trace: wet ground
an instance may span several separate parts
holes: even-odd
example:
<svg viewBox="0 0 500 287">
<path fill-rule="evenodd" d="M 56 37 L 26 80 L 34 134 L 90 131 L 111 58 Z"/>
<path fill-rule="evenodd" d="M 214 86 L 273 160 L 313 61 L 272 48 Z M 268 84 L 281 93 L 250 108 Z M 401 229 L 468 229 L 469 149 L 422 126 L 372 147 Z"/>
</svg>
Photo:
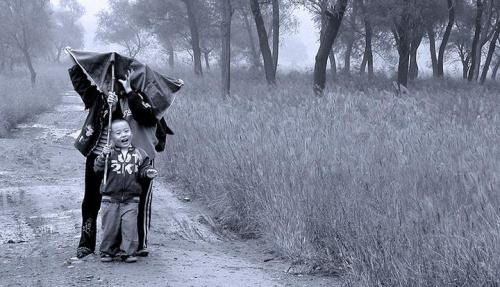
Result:
<svg viewBox="0 0 500 287">
<path fill-rule="evenodd" d="M 271 249 L 261 242 L 256 240 L 240 241 L 233 236 L 221 235 L 214 229 L 208 212 L 198 203 L 179 200 L 168 183 L 157 180 L 154 187 L 152 227 L 149 240 L 151 255 L 133 264 L 119 262 L 101 263 L 98 256 L 89 256 L 83 260 L 78 260 L 74 257 L 79 236 L 81 215 L 80 206 L 83 195 L 84 158 L 72 145 L 85 116 L 80 99 L 72 92 L 66 92 L 62 97 L 62 103 L 49 112 L 36 117 L 29 122 L 19 125 L 8 138 L 0 138 L 0 286 L 225 286 L 334 286 L 338 284 L 335 278 L 295 275 L 285 272 L 290 267 L 289 263 L 275 256 Z"/>
</svg>

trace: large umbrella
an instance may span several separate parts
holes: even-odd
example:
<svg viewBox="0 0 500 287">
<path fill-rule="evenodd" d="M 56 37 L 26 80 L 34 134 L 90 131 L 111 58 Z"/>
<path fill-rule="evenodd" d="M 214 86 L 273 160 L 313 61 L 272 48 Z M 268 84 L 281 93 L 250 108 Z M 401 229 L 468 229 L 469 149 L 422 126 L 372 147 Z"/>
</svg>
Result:
<svg viewBox="0 0 500 287">
<path fill-rule="evenodd" d="M 123 56 L 115 52 L 101 53 L 74 50 L 66 47 L 66 51 L 81 68 L 86 75 L 90 82 L 96 86 L 98 90 L 106 94 L 114 91 L 115 78 L 119 78 L 123 79 L 130 71 L 130 83 L 133 90 L 139 91 L 148 98 L 157 119 L 161 120 L 166 110 L 173 102 L 175 98 L 174 93 L 178 91 L 183 85 L 182 79 L 177 80 L 158 73 L 146 65 L 134 59 Z M 106 186 L 107 178 L 107 163 L 105 166 L 103 182 Z M 111 125 L 111 108 L 110 106 L 108 127 Z M 107 144 L 109 144 L 110 136 L 110 129 L 108 129 L 107 140 Z M 109 159 L 107 154 L 106 161 Z"/>
<path fill-rule="evenodd" d="M 166 76 L 155 71 L 148 66 L 140 62 L 135 59 L 123 56 L 115 52 L 100 53 L 84 51 L 74 50 L 67 48 L 68 53 L 82 69 L 92 83 L 96 85 L 97 89 L 106 94 L 111 91 L 112 75 L 111 71 L 114 65 L 115 78 L 124 79 L 129 70 L 132 72 L 130 76 L 131 86 L 133 90 L 139 91 L 149 99 L 154 112 L 158 120 L 162 118 L 166 110 L 173 102 L 175 98 L 175 94 L 183 85 L 183 81 Z"/>
</svg>

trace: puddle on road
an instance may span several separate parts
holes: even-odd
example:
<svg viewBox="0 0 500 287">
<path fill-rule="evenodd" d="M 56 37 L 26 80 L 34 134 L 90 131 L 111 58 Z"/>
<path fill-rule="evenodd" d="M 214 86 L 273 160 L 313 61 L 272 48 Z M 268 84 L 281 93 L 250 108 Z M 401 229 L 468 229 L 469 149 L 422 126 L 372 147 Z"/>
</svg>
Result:
<svg viewBox="0 0 500 287">
<path fill-rule="evenodd" d="M 74 104 L 66 104 L 64 105 L 59 105 L 55 107 L 55 111 L 60 112 L 82 112 L 84 111 L 84 107 L 81 103 L 80 105 Z"/>
<path fill-rule="evenodd" d="M 75 130 L 64 128 L 58 128 L 52 125 L 48 125 L 35 123 L 33 124 L 21 124 L 17 126 L 17 129 L 22 130 L 35 129 L 39 129 L 43 130 L 41 135 L 36 138 L 40 139 L 47 138 L 51 138 L 55 140 L 58 140 L 67 136 L 76 139 L 79 133 L 79 130 Z"/>
<path fill-rule="evenodd" d="M 81 98 L 80 98 L 76 92 L 72 92 L 74 93 L 65 93 L 63 97 L 62 98 L 62 102 L 65 103 L 81 104 L 82 102 Z"/>
<path fill-rule="evenodd" d="M 15 214 L 0 215 L 0 229 L 2 230 L 0 233 L 0 245 L 3 244 L 28 242 L 36 238 L 48 235 L 61 234 L 78 234 L 78 226 L 73 222 L 77 222 L 81 215 L 79 210 L 69 210 L 60 213 L 35 216 L 25 218 L 21 215 Z"/>
<path fill-rule="evenodd" d="M 32 124 L 28 124 L 24 123 L 26 124 L 20 124 L 16 127 L 19 129 L 35 128 L 42 129 L 51 129 L 56 127 L 52 126 L 36 123 Z"/>
<path fill-rule="evenodd" d="M 13 243 L 17 243 L 31 240 L 35 237 L 32 228 L 18 216 L 6 215 L 0 215 L 0 227 L 2 231 L 0 233 L 0 244 Z"/>
<path fill-rule="evenodd" d="M 8 175 L 12 173 L 12 171 L 4 170 L 0 170 L 0 176 L 4 176 Z"/>
<path fill-rule="evenodd" d="M 45 116 L 52 124 L 33 123 L 35 122 L 20 124 L 13 130 L 24 133 L 29 133 L 35 130 L 41 130 L 41 135 L 37 136 L 37 139 L 51 139 L 57 141 L 65 137 L 69 137 L 75 139 L 79 136 L 79 131 L 72 128 L 62 128 L 60 123 L 52 121 L 52 113 L 55 116 L 61 115 L 64 124 L 68 117 L 72 119 L 77 115 L 82 117 L 84 110 L 84 106 L 79 97 L 75 92 L 66 92 L 62 99 L 63 103 L 56 106 L 53 112 L 46 113 Z"/>
<path fill-rule="evenodd" d="M 77 139 L 80 134 L 81 130 L 82 129 L 79 129 L 77 130 L 72 133 L 68 134 L 69 137 L 73 137 L 71 138 Z"/>
<path fill-rule="evenodd" d="M 70 190 L 76 187 L 66 186 L 61 189 L 61 186 L 51 185 L 43 186 L 38 185 L 36 186 L 25 186 L 21 187 L 17 186 L 0 188 L 0 244 L 13 243 L 19 243 L 32 240 L 35 238 L 47 235 L 60 234 L 77 234 L 81 216 L 81 212 L 77 204 L 72 208 L 69 207 L 75 205 L 70 201 Z M 76 198 L 74 203 L 80 202 Z M 64 198 L 66 194 L 69 198 Z"/>
</svg>

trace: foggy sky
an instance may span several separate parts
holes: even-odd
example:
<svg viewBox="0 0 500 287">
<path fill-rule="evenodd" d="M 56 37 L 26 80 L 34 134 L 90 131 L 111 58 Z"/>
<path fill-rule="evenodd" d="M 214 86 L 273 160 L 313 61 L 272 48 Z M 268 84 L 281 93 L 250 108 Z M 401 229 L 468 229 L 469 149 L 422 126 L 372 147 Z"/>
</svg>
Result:
<svg viewBox="0 0 500 287">
<path fill-rule="evenodd" d="M 279 65 L 282 70 L 295 69 L 299 69 L 312 70 L 314 66 L 314 58 L 319 45 L 318 40 L 319 36 L 319 32 L 314 25 L 311 19 L 311 14 L 304 10 L 297 9 L 294 13 L 297 17 L 299 22 L 296 33 L 290 33 L 282 36 L 279 54 Z M 111 46 L 95 40 L 95 33 L 97 25 L 97 14 L 102 10 L 108 8 L 107 0 L 77 0 L 85 7 L 86 13 L 80 20 L 85 30 L 85 34 L 84 41 L 86 50 L 97 51 L 121 50 L 116 46 Z M 431 73 L 430 62 L 430 58 L 426 52 L 428 49 L 428 44 L 424 42 L 418 52 L 420 73 L 427 74 Z M 384 70 L 388 69 L 393 70 L 395 65 L 387 65 L 384 60 L 375 55 L 375 65 Z M 459 73 L 459 66 L 455 63 L 445 68 L 453 74 Z M 57 5 L 58 0 L 52 0 Z"/>
<path fill-rule="evenodd" d="M 283 68 L 312 68 L 314 64 L 314 57 L 317 51 L 319 45 L 318 40 L 318 32 L 315 28 L 309 13 L 301 10 L 296 10 L 296 14 L 299 20 L 299 25 L 295 34 L 288 34 L 281 37 L 282 41 L 279 53 L 279 65 Z M 85 34 L 84 41 L 86 50 L 97 51 L 108 51 L 114 48 L 95 40 L 95 33 L 97 25 L 97 16 L 98 12 L 108 7 L 107 0 L 77 0 L 85 7 L 86 13 L 79 21 L 85 27 Z M 58 1 L 54 1 L 57 5 Z"/>
</svg>

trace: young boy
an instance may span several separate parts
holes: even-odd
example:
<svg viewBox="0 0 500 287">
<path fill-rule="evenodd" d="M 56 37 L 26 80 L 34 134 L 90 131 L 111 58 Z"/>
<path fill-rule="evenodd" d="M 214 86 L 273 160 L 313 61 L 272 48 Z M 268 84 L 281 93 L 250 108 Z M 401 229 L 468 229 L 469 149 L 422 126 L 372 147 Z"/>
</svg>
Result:
<svg viewBox="0 0 500 287">
<path fill-rule="evenodd" d="M 157 176 L 157 171 L 151 167 L 149 158 L 145 151 L 131 145 L 132 133 L 128 122 L 122 119 L 113 120 L 111 127 L 111 137 L 114 147 L 105 146 L 102 152 L 95 160 L 94 169 L 96 173 L 104 171 L 106 155 L 109 155 L 107 164 L 108 168 L 107 182 L 101 186 L 102 196 L 101 210 L 103 235 L 100 250 L 101 262 L 111 262 L 115 256 L 121 256 L 126 263 L 132 263 L 137 261 L 135 254 L 138 246 L 137 216 L 139 199 L 142 190 L 140 181 L 147 178 L 152 179 Z"/>
</svg>

